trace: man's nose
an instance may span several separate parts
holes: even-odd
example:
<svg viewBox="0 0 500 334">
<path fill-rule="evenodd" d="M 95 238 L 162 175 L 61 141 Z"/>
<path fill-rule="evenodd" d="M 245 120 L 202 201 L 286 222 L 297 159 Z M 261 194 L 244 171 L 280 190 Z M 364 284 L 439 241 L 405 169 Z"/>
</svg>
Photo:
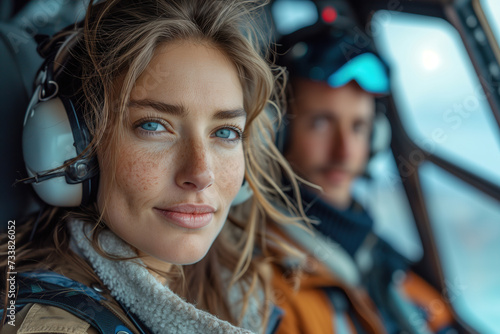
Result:
<svg viewBox="0 0 500 334">
<path fill-rule="evenodd" d="M 214 174 L 212 169 L 209 149 L 207 148 L 206 144 L 202 143 L 200 139 L 197 143 L 194 139 L 193 142 L 187 145 L 182 148 L 183 152 L 179 155 L 181 160 L 176 177 L 176 184 L 183 189 L 199 192 L 211 186 L 214 181 Z"/>
<path fill-rule="evenodd" d="M 333 142 L 331 146 L 331 150 L 330 154 L 333 159 L 338 162 L 341 162 L 347 159 L 350 153 L 352 137 L 348 129 L 339 126 L 336 130 L 333 137 Z"/>
</svg>

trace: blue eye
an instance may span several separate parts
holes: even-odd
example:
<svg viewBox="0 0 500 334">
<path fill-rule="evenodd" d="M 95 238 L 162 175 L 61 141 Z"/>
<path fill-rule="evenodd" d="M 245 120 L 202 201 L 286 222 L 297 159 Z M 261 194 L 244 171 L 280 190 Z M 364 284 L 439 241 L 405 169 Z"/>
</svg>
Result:
<svg viewBox="0 0 500 334">
<path fill-rule="evenodd" d="M 240 138 L 240 134 L 236 131 L 232 129 L 228 128 L 223 128 L 221 129 L 220 129 L 215 132 L 215 136 L 219 137 L 220 138 L 232 140 L 235 140 Z"/>
<path fill-rule="evenodd" d="M 139 126 L 144 130 L 153 132 L 162 131 L 166 131 L 165 127 L 159 123 L 150 121 L 142 124 Z"/>
</svg>

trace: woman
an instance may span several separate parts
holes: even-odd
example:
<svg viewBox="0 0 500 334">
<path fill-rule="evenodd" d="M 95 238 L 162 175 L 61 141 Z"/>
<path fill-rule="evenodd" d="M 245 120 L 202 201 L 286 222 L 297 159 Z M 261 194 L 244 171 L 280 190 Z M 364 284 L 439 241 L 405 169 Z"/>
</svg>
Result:
<svg viewBox="0 0 500 334">
<path fill-rule="evenodd" d="M 262 112 L 274 94 L 276 79 L 261 52 L 261 36 L 254 30 L 252 16 L 258 6 L 248 1 L 193 0 L 129 1 L 108 0 L 89 6 L 83 25 L 64 31 L 40 45 L 41 53 L 47 58 L 36 100 L 46 101 L 28 110 L 23 138 L 23 147 L 26 164 L 36 191 L 49 205 L 36 218 L 17 228 L 15 238 L 15 280 L 8 274 L 4 280 L 5 304 L 3 333 L 22 332 L 43 332 L 202 333 L 247 332 L 236 325 L 261 333 L 268 327 L 269 309 L 265 264 L 254 257 L 253 248 L 267 218 L 284 222 L 294 222 L 271 204 L 281 202 L 293 209 L 277 183 L 282 172 L 294 175 L 272 143 L 272 111 Z M 63 105 L 71 124 L 86 124 L 88 131 L 80 128 L 73 143 L 54 150 L 59 156 L 76 149 L 77 156 L 63 159 L 50 171 L 34 168 L 30 159 L 44 149 L 28 130 L 40 113 L 55 112 L 57 103 Z M 244 222 L 228 218 L 228 212 L 244 178 L 254 193 L 251 209 Z M 10 291 L 13 286 L 19 289 L 13 327 Z M 2 253 L 8 255 L 12 245 L 8 237 L 2 239 Z M 68 195 L 65 187 L 79 186 L 78 196 Z M 5 255 L 1 263 L 6 272 L 13 272 Z"/>
</svg>

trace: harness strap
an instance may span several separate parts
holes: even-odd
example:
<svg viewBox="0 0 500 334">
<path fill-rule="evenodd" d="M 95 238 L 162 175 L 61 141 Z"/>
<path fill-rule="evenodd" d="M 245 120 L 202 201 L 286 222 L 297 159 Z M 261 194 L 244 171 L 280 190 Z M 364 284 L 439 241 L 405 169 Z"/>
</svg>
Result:
<svg viewBox="0 0 500 334">
<path fill-rule="evenodd" d="M 81 291 L 66 288 L 39 280 L 26 277 L 17 276 L 19 288 L 16 301 L 16 307 L 20 308 L 26 304 L 31 303 L 35 303 L 53 306 L 57 307 L 69 312 L 81 319 L 86 321 L 98 330 L 101 334 L 118 334 L 131 334 L 133 333 L 115 314 L 105 307 L 98 301 Z"/>
</svg>

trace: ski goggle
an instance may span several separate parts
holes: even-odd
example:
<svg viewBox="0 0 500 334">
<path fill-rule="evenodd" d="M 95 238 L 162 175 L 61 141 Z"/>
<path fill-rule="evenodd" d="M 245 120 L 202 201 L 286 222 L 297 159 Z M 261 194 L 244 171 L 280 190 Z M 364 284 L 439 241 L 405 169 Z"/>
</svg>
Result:
<svg viewBox="0 0 500 334">
<path fill-rule="evenodd" d="M 387 67 L 374 53 L 367 52 L 353 58 L 343 65 L 332 74 L 328 76 L 327 81 L 330 86 L 334 88 L 342 87 L 352 81 L 354 81 L 364 90 L 370 93 L 384 95 L 389 93 L 390 89 L 390 85 Z"/>
<path fill-rule="evenodd" d="M 345 34 L 338 37 L 332 36 L 326 31 L 307 37 L 299 36 L 299 41 L 284 41 L 284 55 L 281 60 L 282 64 L 289 70 L 291 77 L 299 77 L 306 78 L 316 81 L 325 81 L 334 89 L 345 85 L 354 80 L 363 90 L 376 95 L 387 95 L 390 91 L 390 83 L 389 68 L 385 61 L 370 48 L 356 49 L 357 52 L 352 52 L 356 42 L 351 35 Z"/>
</svg>

